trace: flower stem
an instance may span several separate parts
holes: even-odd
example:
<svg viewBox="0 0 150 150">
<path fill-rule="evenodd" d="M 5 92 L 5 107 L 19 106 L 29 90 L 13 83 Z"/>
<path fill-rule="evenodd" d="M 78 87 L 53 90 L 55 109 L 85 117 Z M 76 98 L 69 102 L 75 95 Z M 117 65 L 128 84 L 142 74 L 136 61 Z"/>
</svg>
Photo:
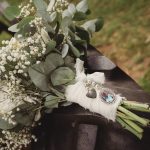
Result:
<svg viewBox="0 0 150 150">
<path fill-rule="evenodd" d="M 141 108 L 149 110 L 147 109 L 149 109 L 149 105 L 148 104 L 138 103 L 140 102 L 130 101 L 125 100 L 121 103 L 125 106 L 127 106 L 133 108 L 131 107 L 136 108 Z"/>
<path fill-rule="evenodd" d="M 126 115 L 123 113 L 119 111 L 118 110 L 116 116 L 117 116 L 123 119 L 128 119 L 133 121 L 137 121 L 135 119 L 131 117 Z"/>
<path fill-rule="evenodd" d="M 138 122 L 145 126 L 147 126 L 149 124 L 149 120 L 143 119 L 145 118 L 140 117 L 137 115 L 128 110 L 121 106 L 119 106 L 118 109 L 119 110 L 128 116 L 132 117 L 134 119 Z"/>
<path fill-rule="evenodd" d="M 125 122 L 136 131 L 139 133 L 143 133 L 143 129 L 132 121 L 127 119 L 123 119 L 124 121 Z"/>
<path fill-rule="evenodd" d="M 134 134 L 134 135 L 140 139 L 142 139 L 142 133 L 139 133 L 131 127 L 126 123 L 119 117 L 116 118 L 116 119 L 118 123 L 120 123 L 122 127 Z"/>
</svg>

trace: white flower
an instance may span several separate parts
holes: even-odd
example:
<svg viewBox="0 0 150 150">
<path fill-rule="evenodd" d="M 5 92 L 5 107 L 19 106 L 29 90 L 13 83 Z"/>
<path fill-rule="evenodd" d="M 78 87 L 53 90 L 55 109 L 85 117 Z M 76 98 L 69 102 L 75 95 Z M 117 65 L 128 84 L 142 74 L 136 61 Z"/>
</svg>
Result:
<svg viewBox="0 0 150 150">
<path fill-rule="evenodd" d="M 4 114 L 9 112 L 18 106 L 24 103 L 22 102 L 24 101 L 12 101 L 12 100 L 9 94 L 9 89 L 6 83 L 1 81 L 0 82 L 0 114 Z"/>
</svg>

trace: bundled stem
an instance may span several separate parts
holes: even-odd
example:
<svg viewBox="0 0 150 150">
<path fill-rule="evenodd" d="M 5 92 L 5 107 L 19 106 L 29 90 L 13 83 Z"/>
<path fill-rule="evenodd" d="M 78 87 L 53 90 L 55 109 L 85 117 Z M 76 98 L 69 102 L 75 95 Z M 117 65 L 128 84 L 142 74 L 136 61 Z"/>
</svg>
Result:
<svg viewBox="0 0 150 150">
<path fill-rule="evenodd" d="M 147 127 L 149 125 L 150 121 L 150 120 L 139 116 L 134 113 L 128 110 L 134 110 L 142 112 L 150 112 L 150 106 L 148 104 L 144 104 L 136 102 L 130 101 L 124 100 L 126 101 L 123 101 L 119 107 L 118 106 L 116 121 L 121 124 L 121 126 L 132 133 L 137 137 L 140 139 L 142 138 L 143 134 L 144 131 L 142 127 Z"/>
</svg>

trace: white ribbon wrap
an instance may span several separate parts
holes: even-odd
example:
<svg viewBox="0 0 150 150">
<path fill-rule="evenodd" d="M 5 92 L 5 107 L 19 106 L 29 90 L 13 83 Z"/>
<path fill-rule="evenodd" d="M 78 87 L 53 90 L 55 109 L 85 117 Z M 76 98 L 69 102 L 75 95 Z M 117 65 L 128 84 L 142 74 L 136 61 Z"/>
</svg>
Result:
<svg viewBox="0 0 150 150">
<path fill-rule="evenodd" d="M 69 85 L 66 89 L 65 95 L 68 101 L 72 102 L 77 103 L 84 108 L 96 113 L 100 114 L 109 120 L 115 121 L 116 117 L 116 113 L 118 106 L 122 100 L 123 98 L 119 95 L 115 95 L 116 100 L 115 101 L 114 103 L 110 104 L 105 103 L 101 98 L 99 94 L 100 94 L 100 90 L 96 89 L 97 97 L 93 99 L 86 96 L 86 95 L 88 91 L 85 86 L 84 81 L 89 80 L 93 81 L 97 83 L 104 84 L 105 82 L 105 77 L 104 73 L 100 72 L 94 72 L 96 73 L 86 75 L 84 71 L 84 62 L 77 58 L 75 67 L 76 69 L 76 83 L 72 85 Z"/>
</svg>

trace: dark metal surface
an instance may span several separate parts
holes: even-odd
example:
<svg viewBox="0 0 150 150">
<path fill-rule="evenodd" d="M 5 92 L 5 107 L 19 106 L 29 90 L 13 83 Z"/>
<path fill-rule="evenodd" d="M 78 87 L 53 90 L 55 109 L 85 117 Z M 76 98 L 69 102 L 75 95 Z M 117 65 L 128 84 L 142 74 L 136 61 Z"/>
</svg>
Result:
<svg viewBox="0 0 150 150">
<path fill-rule="evenodd" d="M 82 108 L 76 104 L 71 105 L 73 106 L 66 107 L 56 110 L 50 115 L 44 117 L 42 126 L 36 129 L 34 133 L 38 133 L 39 139 L 37 143 L 32 145 L 32 150 L 150 150 L 150 129 L 146 127 L 143 139 L 140 141 L 133 135 L 127 131 L 121 128 L 119 124 L 109 121 L 105 119 L 101 116 L 97 114 L 92 113 Z M 108 65 L 105 61 L 105 68 L 101 64 L 101 54 L 97 52 L 94 48 L 90 47 L 88 51 L 87 58 L 87 72 L 91 73 L 97 71 L 104 71 L 107 77 L 106 86 L 112 88 L 116 93 L 120 93 L 124 96 L 129 100 L 144 102 L 150 103 L 150 94 L 145 92 L 127 75 L 119 68 L 115 66 L 112 62 L 108 61 Z M 150 114 L 139 114 L 141 115 L 150 118 Z"/>
</svg>

